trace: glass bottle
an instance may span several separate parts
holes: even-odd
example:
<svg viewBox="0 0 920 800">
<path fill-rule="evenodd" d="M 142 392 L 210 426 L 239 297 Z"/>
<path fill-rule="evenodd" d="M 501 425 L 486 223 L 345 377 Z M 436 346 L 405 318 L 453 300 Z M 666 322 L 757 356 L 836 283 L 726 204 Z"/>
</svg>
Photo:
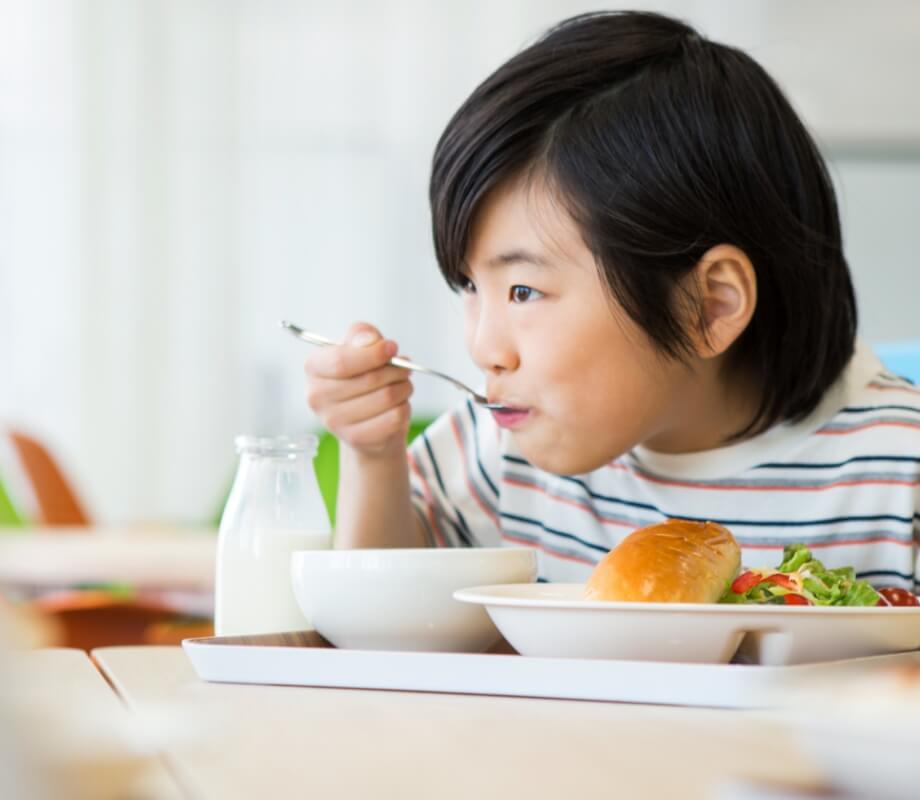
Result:
<svg viewBox="0 0 920 800">
<path fill-rule="evenodd" d="M 293 551 L 331 547 L 331 526 L 313 467 L 318 441 L 314 435 L 298 438 L 238 436 L 235 441 L 240 463 L 220 522 L 215 587 L 215 633 L 222 636 L 301 630 L 312 627 L 299 608 L 292 589 L 290 560 Z"/>
</svg>

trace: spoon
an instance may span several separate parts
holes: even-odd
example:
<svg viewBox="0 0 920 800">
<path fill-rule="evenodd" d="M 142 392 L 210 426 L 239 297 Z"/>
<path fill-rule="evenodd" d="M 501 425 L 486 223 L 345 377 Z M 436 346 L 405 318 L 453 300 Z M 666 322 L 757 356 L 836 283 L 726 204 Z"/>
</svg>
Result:
<svg viewBox="0 0 920 800">
<path fill-rule="evenodd" d="M 498 403 L 491 403 L 482 395 L 476 392 L 460 381 L 446 374 L 423 366 L 398 356 L 390 359 L 389 364 L 412 371 L 436 376 L 449 382 L 459 389 L 467 393 L 474 402 L 483 407 L 490 410 L 505 410 L 506 407 Z M 339 345 L 339 343 L 315 333 L 309 332 L 286 320 L 281 320 L 279 324 L 293 335 L 304 341 L 321 346 Z"/>
</svg>

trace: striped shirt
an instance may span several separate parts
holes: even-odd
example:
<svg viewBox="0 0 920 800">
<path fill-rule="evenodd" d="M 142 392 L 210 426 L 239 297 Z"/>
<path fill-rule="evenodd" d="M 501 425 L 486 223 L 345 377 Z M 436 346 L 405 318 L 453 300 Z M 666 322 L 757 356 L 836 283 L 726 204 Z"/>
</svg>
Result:
<svg viewBox="0 0 920 800">
<path fill-rule="evenodd" d="M 815 411 L 802 422 L 778 425 L 753 438 L 713 450 L 686 454 L 664 454 L 637 447 L 591 473 L 572 476 L 555 475 L 533 466 L 516 451 L 512 433 L 498 427 L 488 412 L 467 402 L 444 414 L 410 445 L 409 457 L 413 505 L 426 524 L 431 543 L 440 546 L 531 546 L 537 548 L 540 581 L 583 582 L 598 560 L 634 529 L 670 518 L 717 521 L 730 528 L 742 549 L 742 563 L 747 567 L 778 566 L 784 545 L 803 541 L 829 567 L 849 566 L 876 585 L 916 589 L 920 580 L 916 558 L 920 536 L 920 389 L 886 371 L 872 352 L 858 342 L 856 355 Z"/>
</svg>

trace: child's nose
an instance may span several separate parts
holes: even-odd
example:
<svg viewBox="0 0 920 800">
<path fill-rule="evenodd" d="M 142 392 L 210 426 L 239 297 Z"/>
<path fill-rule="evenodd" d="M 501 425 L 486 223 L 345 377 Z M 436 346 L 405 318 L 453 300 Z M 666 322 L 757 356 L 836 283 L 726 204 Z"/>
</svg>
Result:
<svg viewBox="0 0 920 800">
<path fill-rule="evenodd" d="M 516 369 L 519 363 L 519 355 L 512 337 L 500 320 L 493 319 L 481 314 L 468 333 L 468 349 L 476 365 L 487 374 L 495 374 Z"/>
</svg>

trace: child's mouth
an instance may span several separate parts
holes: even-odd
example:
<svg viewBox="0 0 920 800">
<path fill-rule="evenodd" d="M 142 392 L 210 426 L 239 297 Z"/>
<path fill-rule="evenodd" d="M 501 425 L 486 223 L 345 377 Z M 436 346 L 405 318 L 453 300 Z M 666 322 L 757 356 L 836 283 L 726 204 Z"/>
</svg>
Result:
<svg viewBox="0 0 920 800">
<path fill-rule="evenodd" d="M 493 416 L 499 426 L 505 428 L 513 428 L 518 427 L 523 424 L 530 414 L 529 409 L 503 408 L 504 409 L 492 411 Z"/>
</svg>

